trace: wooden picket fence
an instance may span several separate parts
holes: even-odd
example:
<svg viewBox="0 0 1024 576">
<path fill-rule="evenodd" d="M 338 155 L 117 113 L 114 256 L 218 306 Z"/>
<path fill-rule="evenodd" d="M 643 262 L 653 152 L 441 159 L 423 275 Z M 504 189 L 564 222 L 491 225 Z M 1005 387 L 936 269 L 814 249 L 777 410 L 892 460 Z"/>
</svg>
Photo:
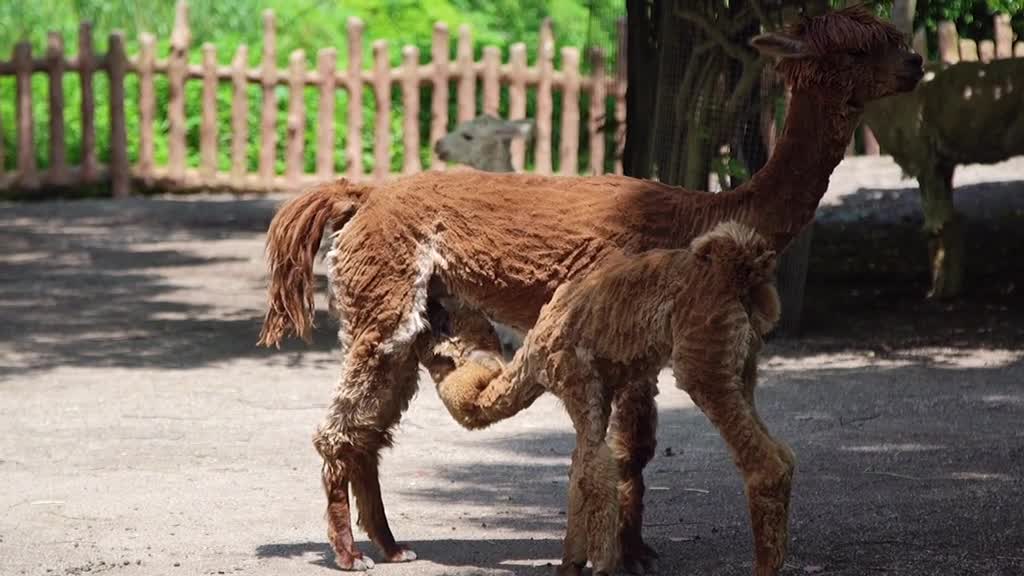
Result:
<svg viewBox="0 0 1024 576">
<path fill-rule="evenodd" d="M 179 1 L 167 59 L 157 59 L 154 36 L 142 33 L 138 57 L 127 56 L 122 33 L 111 34 L 106 55 L 94 53 L 90 24 L 80 24 L 77 56 L 66 57 L 60 34 L 50 33 L 45 57 L 34 59 L 29 42 L 18 43 L 11 61 L 0 61 L 0 75 L 16 76 L 16 170 L 4 173 L 4 146 L 0 140 L 0 189 L 30 189 L 53 185 L 78 185 L 110 180 L 114 197 L 131 195 L 133 181 L 168 188 L 220 188 L 257 191 L 292 189 L 335 177 L 335 96 L 338 89 L 348 91 L 346 176 L 357 180 L 389 178 L 392 139 L 390 117 L 392 85 L 401 87 L 403 109 L 404 174 L 421 171 L 419 122 L 420 86 L 432 85 L 430 143 L 448 133 L 449 81 L 456 82 L 457 122 L 469 120 L 481 112 L 497 116 L 502 86 L 508 86 L 510 120 L 526 117 L 528 89 L 536 92 L 533 170 L 540 173 L 552 172 L 553 91 L 562 91 L 559 173 L 577 174 L 581 94 L 589 95 L 589 173 L 604 172 L 606 139 L 614 141 L 614 171 L 621 173 L 621 152 L 625 128 L 625 25 L 619 23 L 618 58 L 613 75 L 605 71 L 605 55 L 598 49 L 591 51 L 591 74 L 580 74 L 580 51 L 573 47 L 561 48 L 561 70 L 554 69 L 554 35 L 549 21 L 541 28 L 537 62 L 528 66 L 526 45 L 518 42 L 510 47 L 508 63 L 502 63 L 499 47 L 485 46 L 482 61 L 474 61 L 470 28 L 464 26 L 458 30 L 456 58 L 451 62 L 449 31 L 444 23 L 435 24 L 430 63 L 422 64 L 417 47 L 404 46 L 400 68 L 389 68 L 387 41 L 378 40 L 372 43 L 373 69 L 363 70 L 363 22 L 353 17 L 347 23 L 348 62 L 345 70 L 338 70 L 336 49 L 327 47 L 318 52 L 316 70 L 307 70 L 303 51 L 292 52 L 287 71 L 276 68 L 275 16 L 270 10 L 263 14 L 262 64 L 249 69 L 247 46 L 239 46 L 230 65 L 218 64 L 214 45 L 203 44 L 201 64 L 188 63 L 190 35 L 185 1 Z M 82 152 L 80 166 L 67 165 L 64 129 L 63 76 L 77 72 L 81 85 Z M 43 72 L 49 80 L 49 163 L 44 171 L 36 167 L 31 76 Z M 95 98 L 92 79 L 99 72 L 109 77 L 110 151 L 108 165 L 98 163 L 95 142 Z M 221 82 L 232 85 L 230 172 L 218 171 L 216 93 Z M 198 168 L 187 167 L 185 85 L 188 80 L 202 81 Z M 168 162 L 161 167 L 154 162 L 154 124 L 157 110 L 154 85 L 156 75 L 166 75 L 169 87 L 167 118 Z M 125 75 L 136 74 L 139 80 L 139 150 L 137 162 L 129 162 L 125 115 Z M 247 171 L 248 105 L 247 87 L 252 83 L 261 87 L 262 102 L 257 173 Z M 303 166 L 306 114 L 303 93 L 310 85 L 319 91 L 315 173 L 306 173 Z M 363 91 L 368 86 L 376 97 L 373 173 L 366 174 L 362 163 Z M 289 89 L 283 174 L 276 174 L 278 85 Z M 526 155 L 525 143 L 516 141 L 512 148 L 514 166 L 522 171 Z M 606 130 L 606 106 L 614 99 L 614 134 Z M 429 167 L 443 170 L 444 164 L 432 154 Z M 478 79 L 482 92 L 482 111 L 476 107 Z"/>
</svg>

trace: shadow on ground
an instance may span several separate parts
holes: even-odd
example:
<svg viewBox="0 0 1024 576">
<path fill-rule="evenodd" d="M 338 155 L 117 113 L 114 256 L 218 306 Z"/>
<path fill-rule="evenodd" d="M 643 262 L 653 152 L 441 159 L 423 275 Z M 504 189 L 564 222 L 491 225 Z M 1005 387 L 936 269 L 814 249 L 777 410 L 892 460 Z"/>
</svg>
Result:
<svg viewBox="0 0 1024 576">
<path fill-rule="evenodd" d="M 255 347 L 263 314 L 262 302 L 252 296 L 263 293 L 262 278 L 250 272 L 251 278 L 235 277 L 240 267 L 262 271 L 262 264 L 233 250 L 218 254 L 204 248 L 245 238 L 258 247 L 277 202 L 268 199 L 190 202 L 182 200 L 134 199 L 120 202 L 91 201 L 24 204 L 0 212 L 0 282 L 0 345 L 10 351 L 0 367 L 9 376 L 64 366 L 188 368 L 233 358 L 271 354 Z M 226 290 L 239 290 L 237 302 L 231 293 L 210 295 L 212 282 L 195 281 L 192 277 L 223 275 Z M 330 329 L 320 329 L 312 349 L 327 350 L 336 342 Z M 303 343 L 288 342 L 286 350 L 308 350 Z M 330 326 L 325 314 L 318 315 L 319 326 Z"/>
</svg>

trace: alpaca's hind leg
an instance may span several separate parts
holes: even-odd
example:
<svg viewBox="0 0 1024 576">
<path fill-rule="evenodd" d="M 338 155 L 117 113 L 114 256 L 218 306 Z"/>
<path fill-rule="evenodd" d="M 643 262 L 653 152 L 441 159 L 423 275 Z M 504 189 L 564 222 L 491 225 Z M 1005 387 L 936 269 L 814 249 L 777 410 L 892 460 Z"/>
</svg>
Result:
<svg viewBox="0 0 1024 576">
<path fill-rule="evenodd" d="M 654 571 L 658 553 L 643 541 L 642 532 L 645 486 L 643 474 L 645 467 L 654 456 L 656 447 L 657 411 L 655 399 L 657 392 L 657 381 L 654 377 L 633 382 L 622 388 L 614 399 L 609 443 L 618 465 L 620 480 L 618 488 L 620 507 L 620 520 L 619 533 L 623 567 L 628 573 L 641 574 Z"/>
<path fill-rule="evenodd" d="M 752 401 L 752 385 L 735 373 L 730 378 L 725 371 L 711 367 L 690 364 L 685 371 L 686 389 L 696 404 L 717 428 L 730 448 L 734 459 L 744 478 L 754 538 L 756 576 L 775 576 L 783 564 L 788 540 L 788 513 L 791 483 L 794 466 L 794 456 L 787 446 L 771 437 L 757 416 Z"/>
<path fill-rule="evenodd" d="M 377 470 L 380 449 L 391 445 L 391 432 L 416 389 L 416 361 L 407 351 L 404 356 L 381 354 L 378 346 L 365 337 L 356 339 L 347 355 L 345 375 L 339 386 L 325 421 L 317 432 L 314 443 L 324 460 L 324 486 L 328 501 L 327 517 L 329 539 L 339 567 L 348 570 L 365 570 L 373 566 L 373 562 L 355 547 L 351 524 L 351 507 L 348 491 L 349 483 L 358 503 L 360 524 L 389 561 L 413 560 L 416 555 L 397 544 L 388 525 L 381 497 Z"/>
</svg>

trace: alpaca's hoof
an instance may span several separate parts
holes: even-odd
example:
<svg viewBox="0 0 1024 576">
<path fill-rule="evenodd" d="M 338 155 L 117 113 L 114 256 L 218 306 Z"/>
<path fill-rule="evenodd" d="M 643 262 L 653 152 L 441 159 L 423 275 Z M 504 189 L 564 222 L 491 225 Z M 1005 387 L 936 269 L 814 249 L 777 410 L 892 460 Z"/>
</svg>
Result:
<svg viewBox="0 0 1024 576">
<path fill-rule="evenodd" d="M 585 563 L 564 562 L 555 569 L 555 576 L 582 576 L 585 564 Z"/>
<path fill-rule="evenodd" d="M 623 569 L 629 574 L 635 574 L 640 575 L 657 573 L 657 560 L 659 556 L 657 552 L 645 543 L 642 542 L 628 547 L 623 554 Z"/>
<path fill-rule="evenodd" d="M 358 571 L 360 572 L 369 570 L 374 567 L 374 561 L 370 558 L 359 553 L 352 554 L 350 553 L 343 553 L 336 558 L 336 564 L 341 570 L 352 571 Z"/>
<path fill-rule="evenodd" d="M 412 550 L 402 548 L 398 552 L 391 554 L 388 558 L 388 562 L 397 563 L 413 561 L 417 559 L 417 554 Z"/>
</svg>

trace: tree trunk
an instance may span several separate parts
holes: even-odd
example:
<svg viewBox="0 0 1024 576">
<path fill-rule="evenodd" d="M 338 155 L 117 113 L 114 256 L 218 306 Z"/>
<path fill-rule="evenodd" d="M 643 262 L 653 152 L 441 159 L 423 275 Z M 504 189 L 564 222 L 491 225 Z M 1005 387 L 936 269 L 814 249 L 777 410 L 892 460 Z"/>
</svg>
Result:
<svg viewBox="0 0 1024 576">
<path fill-rule="evenodd" d="M 924 170 L 919 178 L 922 206 L 924 214 L 924 229 L 928 238 L 931 273 L 931 286 L 928 296 L 935 299 L 947 299 L 959 295 L 963 287 L 965 242 L 963 220 L 954 210 L 952 180 L 955 164 L 939 161 L 932 163 L 929 169 Z"/>
</svg>

